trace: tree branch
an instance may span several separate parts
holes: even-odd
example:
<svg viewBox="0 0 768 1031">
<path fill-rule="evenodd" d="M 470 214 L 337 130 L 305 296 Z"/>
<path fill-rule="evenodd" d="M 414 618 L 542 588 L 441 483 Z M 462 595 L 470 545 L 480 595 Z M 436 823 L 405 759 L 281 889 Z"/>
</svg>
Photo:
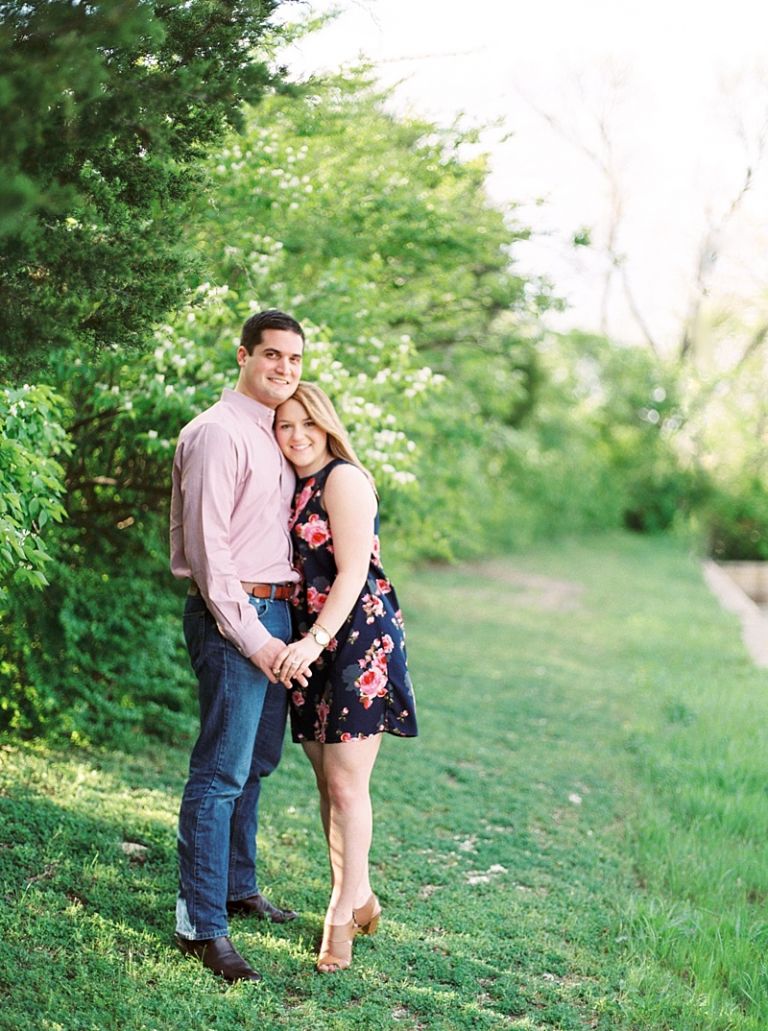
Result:
<svg viewBox="0 0 768 1031">
<path fill-rule="evenodd" d="M 753 334 L 740 357 L 732 369 L 734 373 L 738 372 L 746 363 L 760 348 L 768 338 L 768 321 L 765 321 Z"/>
</svg>

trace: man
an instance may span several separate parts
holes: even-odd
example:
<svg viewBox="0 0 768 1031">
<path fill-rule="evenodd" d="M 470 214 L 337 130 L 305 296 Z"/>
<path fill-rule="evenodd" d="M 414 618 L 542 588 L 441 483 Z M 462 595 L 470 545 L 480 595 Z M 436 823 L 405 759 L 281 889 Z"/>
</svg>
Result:
<svg viewBox="0 0 768 1031">
<path fill-rule="evenodd" d="M 302 326 L 287 314 L 271 309 L 254 315 L 245 322 L 237 352 L 239 376 L 234 390 L 225 389 L 220 400 L 189 423 L 180 434 L 174 461 L 171 512 L 171 570 L 175 576 L 191 580 L 184 616 L 184 633 L 191 661 L 199 682 L 200 733 L 193 749 L 178 821 L 179 885 L 176 938 L 180 948 L 229 981 L 261 979 L 229 941 L 228 914 L 242 913 L 282 922 L 295 918 L 296 913 L 275 907 L 258 891 L 255 869 L 260 778 L 269 774 L 280 760 L 289 694 L 271 670 L 290 635 L 289 599 L 297 576 L 292 567 L 288 522 L 295 479 L 273 436 L 274 409 L 293 394 L 301 375 L 304 341 Z"/>
</svg>

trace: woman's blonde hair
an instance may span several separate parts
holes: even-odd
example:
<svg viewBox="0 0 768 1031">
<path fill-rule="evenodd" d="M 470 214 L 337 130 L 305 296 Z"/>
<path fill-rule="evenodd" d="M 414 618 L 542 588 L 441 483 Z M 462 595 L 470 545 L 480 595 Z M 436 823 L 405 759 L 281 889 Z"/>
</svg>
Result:
<svg viewBox="0 0 768 1031">
<path fill-rule="evenodd" d="M 327 434 L 327 445 L 330 452 L 334 457 L 346 460 L 361 470 L 369 480 L 375 491 L 375 483 L 372 475 L 359 459 L 334 406 L 327 394 L 316 384 L 302 380 L 290 400 L 297 400 L 305 409 L 310 419 Z"/>
</svg>

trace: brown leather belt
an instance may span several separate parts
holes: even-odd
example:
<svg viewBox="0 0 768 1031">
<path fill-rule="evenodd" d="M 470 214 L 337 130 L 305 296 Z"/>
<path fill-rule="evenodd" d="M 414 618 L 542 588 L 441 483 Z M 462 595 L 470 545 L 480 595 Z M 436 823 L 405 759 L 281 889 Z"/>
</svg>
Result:
<svg viewBox="0 0 768 1031">
<path fill-rule="evenodd" d="M 262 583 L 241 582 L 241 585 L 247 594 L 257 598 L 264 599 L 286 601 L 292 599 L 295 588 L 293 583 L 270 584 Z M 199 589 L 195 583 L 191 582 L 188 589 L 188 594 L 196 597 L 200 593 Z"/>
<path fill-rule="evenodd" d="M 291 599 L 294 593 L 295 585 L 291 583 L 271 584 L 240 582 L 246 593 L 256 598 L 265 599 L 286 601 Z"/>
</svg>

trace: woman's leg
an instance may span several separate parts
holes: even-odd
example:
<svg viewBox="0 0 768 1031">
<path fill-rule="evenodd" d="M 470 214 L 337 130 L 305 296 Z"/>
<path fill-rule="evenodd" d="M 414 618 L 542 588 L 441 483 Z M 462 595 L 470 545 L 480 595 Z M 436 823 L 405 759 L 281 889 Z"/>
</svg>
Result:
<svg viewBox="0 0 768 1031">
<path fill-rule="evenodd" d="M 352 920 L 354 908 L 362 906 L 371 894 L 368 866 L 368 859 L 372 835 L 372 811 L 369 791 L 370 777 L 381 742 L 382 734 L 338 744 L 322 745 L 322 771 L 328 802 L 328 841 L 333 880 L 333 886 L 325 923 L 342 926 Z"/>
<path fill-rule="evenodd" d="M 329 841 L 329 803 L 327 787 L 323 765 L 323 750 L 325 746 L 319 742 L 313 741 L 304 741 L 302 746 L 313 768 L 319 794 L 320 816 L 326 840 Z"/>
</svg>

